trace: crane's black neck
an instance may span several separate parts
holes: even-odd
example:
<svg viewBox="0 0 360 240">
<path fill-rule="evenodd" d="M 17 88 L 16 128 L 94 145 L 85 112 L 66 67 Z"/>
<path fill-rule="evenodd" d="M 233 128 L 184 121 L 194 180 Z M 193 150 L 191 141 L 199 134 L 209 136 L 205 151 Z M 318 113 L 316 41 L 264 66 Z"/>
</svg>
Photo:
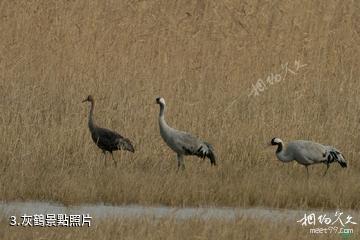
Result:
<svg viewBox="0 0 360 240">
<path fill-rule="evenodd" d="M 279 146 L 278 147 L 276 150 L 276 153 L 279 153 L 283 150 L 284 146 L 282 142 L 275 144 Z"/>
<path fill-rule="evenodd" d="M 278 146 L 276 152 L 276 153 L 280 153 L 283 149 L 283 143 L 281 142 L 276 145 Z"/>
</svg>

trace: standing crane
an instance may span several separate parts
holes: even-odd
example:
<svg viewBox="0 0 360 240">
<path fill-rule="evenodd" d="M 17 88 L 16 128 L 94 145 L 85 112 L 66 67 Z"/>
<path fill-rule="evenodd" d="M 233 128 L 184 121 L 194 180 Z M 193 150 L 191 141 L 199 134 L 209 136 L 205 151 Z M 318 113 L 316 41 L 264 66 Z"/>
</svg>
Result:
<svg viewBox="0 0 360 240">
<path fill-rule="evenodd" d="M 325 176 L 328 170 L 331 163 L 335 162 L 335 161 L 339 163 L 341 167 L 345 168 L 347 167 L 347 163 L 342 153 L 335 148 L 331 146 L 323 145 L 315 142 L 302 140 L 297 140 L 289 142 L 286 148 L 284 150 L 284 145 L 282 140 L 278 138 L 272 138 L 270 145 L 277 146 L 276 155 L 279 160 L 286 163 L 294 160 L 300 164 L 305 166 L 307 171 L 307 175 L 309 176 L 308 170 L 308 166 L 314 164 L 322 163 L 327 165 L 326 171 L 323 176 Z"/>
<path fill-rule="evenodd" d="M 95 105 L 94 98 L 90 95 L 82 102 L 90 102 L 91 104 L 88 120 L 88 125 L 91 135 L 92 139 L 97 146 L 101 149 L 104 155 L 104 161 L 106 166 L 106 152 L 110 153 L 114 162 L 115 166 L 117 166 L 117 162 L 115 160 L 113 155 L 113 151 L 121 150 L 125 150 L 129 151 L 133 153 L 135 152 L 134 148 L 130 140 L 122 136 L 116 132 L 108 129 L 99 127 L 95 124 L 93 119 L 94 109 L 94 103 Z"/>
<path fill-rule="evenodd" d="M 177 130 L 168 126 L 165 120 L 164 114 L 166 105 L 163 97 L 156 98 L 156 103 L 160 105 L 159 124 L 160 129 L 160 133 L 162 137 L 165 142 L 173 151 L 177 153 L 178 170 L 181 167 L 183 170 L 185 167 L 183 157 L 185 155 L 194 155 L 204 159 L 206 157 L 210 159 L 211 165 L 216 165 L 216 159 L 213 147 L 209 143 L 205 142 L 190 134 L 189 133 Z"/>
</svg>

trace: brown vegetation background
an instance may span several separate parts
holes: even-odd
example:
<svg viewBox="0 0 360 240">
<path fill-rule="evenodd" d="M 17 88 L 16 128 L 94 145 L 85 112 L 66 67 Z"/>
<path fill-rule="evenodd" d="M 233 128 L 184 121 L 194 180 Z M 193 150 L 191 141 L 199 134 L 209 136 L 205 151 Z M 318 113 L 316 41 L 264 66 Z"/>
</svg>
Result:
<svg viewBox="0 0 360 240">
<path fill-rule="evenodd" d="M 74 1 L 0 1 L 0 172 L 0 200 L 26 200 L 59 201 L 67 204 L 89 202 L 157 204 L 176 205 L 258 206 L 292 208 L 360 208 L 359 118 L 360 102 L 360 45 L 360 4 L 356 1 L 262 1 L 206 1 L 202 0 L 192 1 Z M 349 163 L 348 169 L 341 169 L 337 163 L 332 165 L 327 176 L 322 177 L 326 165 L 310 166 L 310 179 L 306 179 L 305 168 L 294 163 L 284 164 L 276 160 L 275 149 L 266 145 L 275 136 L 287 141 L 294 139 L 308 139 L 335 146 L 343 152 Z M 219 161 L 218 167 L 210 167 L 209 162 L 190 157 L 186 158 L 186 171 L 176 172 L 175 154 L 164 144 L 159 134 L 157 119 L 159 110 L 155 102 L 156 96 L 163 96 L 167 102 L 167 121 L 173 127 L 194 133 L 214 145 Z M 91 139 L 87 126 L 88 104 L 80 103 L 90 93 L 96 100 L 95 114 L 98 125 L 118 131 L 135 143 L 136 153 L 115 153 L 119 163 L 116 169 L 108 155 L 108 166 L 104 167 L 103 156 Z M 266 76 L 273 74 L 285 74 L 283 65 L 295 72 L 295 60 L 305 65 L 294 74 L 288 72 L 285 79 L 272 84 L 266 82 Z M 267 87 L 257 96 L 249 96 L 252 88 L 261 77 Z"/>
</svg>

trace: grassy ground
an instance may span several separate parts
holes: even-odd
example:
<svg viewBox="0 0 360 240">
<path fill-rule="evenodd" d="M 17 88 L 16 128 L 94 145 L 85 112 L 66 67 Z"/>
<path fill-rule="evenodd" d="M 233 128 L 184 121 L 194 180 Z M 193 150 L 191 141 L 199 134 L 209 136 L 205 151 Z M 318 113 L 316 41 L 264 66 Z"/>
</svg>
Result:
<svg viewBox="0 0 360 240">
<path fill-rule="evenodd" d="M 288 240 L 329 239 L 343 239 L 344 235 L 337 233 L 318 234 L 310 233 L 309 227 L 301 227 L 301 224 L 291 223 L 280 223 L 258 222 L 244 219 L 240 219 L 230 222 L 218 220 L 214 220 L 208 221 L 195 219 L 186 221 L 178 221 L 170 218 L 166 218 L 156 221 L 150 218 L 143 218 L 139 219 L 111 219 L 105 220 L 95 223 L 90 227 L 77 228 L 35 227 L 16 227 L 4 226 L 0 228 L 0 238 L 9 240 L 16 239 L 117 239 L 167 239 L 171 240 L 180 239 L 229 239 L 240 239 L 253 240 L 260 239 L 284 239 Z M 347 239 L 355 239 L 358 233 L 354 231 L 354 233 L 349 235 Z M 0 225 L 7 223 L 3 221 Z"/>
<path fill-rule="evenodd" d="M 0 183 L 0 200 L 51 200 L 66 203 L 95 202 L 182 205 L 258 206 L 300 208 L 345 208 L 360 209 L 359 117 L 360 103 L 360 62 L 360 15 L 360 4 L 356 1 L 234 1 L 98 1 L 1 1 L 0 6 L 0 133 Z M 305 168 L 292 163 L 284 164 L 276 160 L 275 149 L 266 146 L 275 135 L 286 141 L 294 139 L 309 139 L 335 146 L 343 152 L 349 163 L 348 169 L 342 169 L 336 163 L 331 167 L 326 177 L 321 177 L 326 167 L 322 165 L 310 167 L 310 178 L 307 182 Z M 211 168 L 209 162 L 190 157 L 186 158 L 186 171 L 176 172 L 175 154 L 164 144 L 159 134 L 157 119 L 159 109 L 155 102 L 156 96 L 163 96 L 167 102 L 167 121 L 171 126 L 194 133 L 214 145 L 220 166 Z M 98 124 L 118 131 L 135 143 L 136 153 L 115 153 L 119 163 L 115 169 L 109 157 L 108 167 L 104 167 L 103 157 L 92 141 L 87 126 L 88 104 L 80 102 L 90 93 L 96 100 L 95 116 Z M 260 77 L 264 81 L 257 96 L 251 95 L 252 85 L 258 85 Z M 265 79 L 270 75 L 279 77 L 272 84 Z M 296 66 L 296 61 L 305 66 Z"/>
</svg>

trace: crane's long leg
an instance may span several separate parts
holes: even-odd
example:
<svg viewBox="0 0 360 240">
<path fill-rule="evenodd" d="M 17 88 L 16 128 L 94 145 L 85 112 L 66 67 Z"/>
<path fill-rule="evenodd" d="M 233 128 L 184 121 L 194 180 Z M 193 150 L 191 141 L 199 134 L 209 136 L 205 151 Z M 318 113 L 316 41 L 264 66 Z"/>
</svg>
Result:
<svg viewBox="0 0 360 240">
<path fill-rule="evenodd" d="M 111 151 L 111 155 L 115 165 L 115 167 L 117 167 L 117 163 L 114 157 L 112 152 Z"/>
<path fill-rule="evenodd" d="M 107 152 L 103 151 L 104 157 L 104 162 L 105 168 L 107 166 L 106 161 L 106 153 Z"/>
<path fill-rule="evenodd" d="M 309 178 L 309 174 L 308 167 L 309 166 L 305 165 L 307 173 L 307 178 Z"/>
<path fill-rule="evenodd" d="M 183 155 L 179 154 L 177 154 L 178 169 L 179 170 L 181 166 L 182 171 L 183 170 L 185 169 L 184 159 L 183 161 Z"/>
<path fill-rule="evenodd" d="M 180 156 L 181 155 L 177 154 L 177 159 L 178 171 L 180 167 Z"/>
<path fill-rule="evenodd" d="M 327 163 L 327 167 L 325 172 L 323 176 L 325 176 L 326 175 L 329 168 L 330 164 Z"/>
</svg>

